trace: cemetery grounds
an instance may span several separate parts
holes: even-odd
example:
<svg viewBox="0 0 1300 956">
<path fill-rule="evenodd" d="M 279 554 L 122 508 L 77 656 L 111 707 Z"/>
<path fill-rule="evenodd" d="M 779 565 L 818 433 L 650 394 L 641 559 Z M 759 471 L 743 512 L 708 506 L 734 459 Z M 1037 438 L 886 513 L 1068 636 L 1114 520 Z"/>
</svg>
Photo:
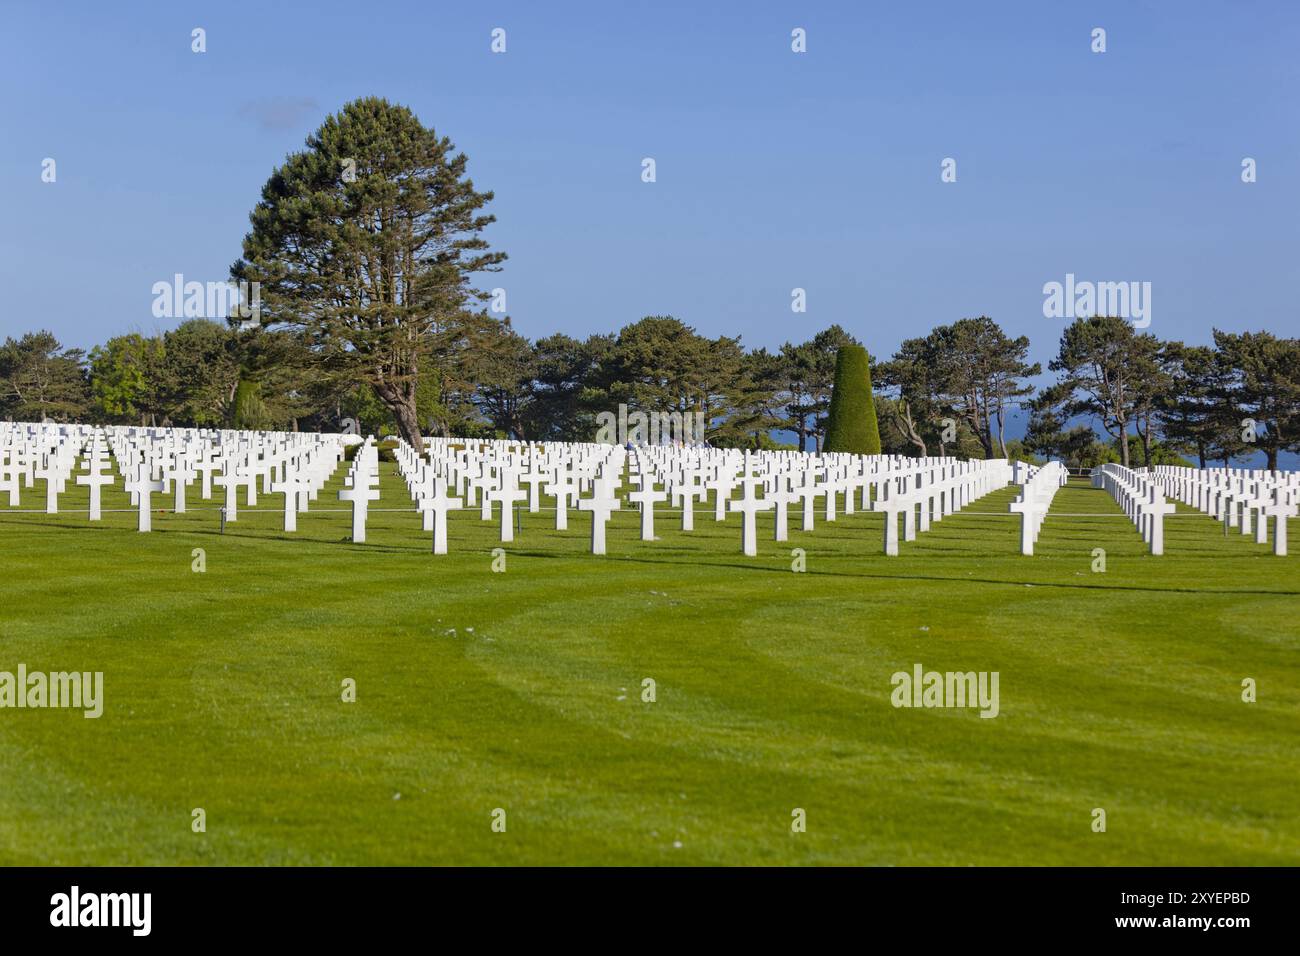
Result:
<svg viewBox="0 0 1300 956">
<path fill-rule="evenodd" d="M 659 542 L 639 542 L 635 508 L 614 513 L 606 557 L 588 554 L 589 516 L 571 511 L 568 532 L 553 531 L 550 514 L 524 515 L 502 572 L 492 570 L 499 528 L 470 509 L 450 514 L 450 554 L 436 557 L 393 464 L 385 462 L 365 544 L 351 544 L 340 470 L 289 536 L 275 495 L 222 530 L 215 501 L 192 501 L 189 514 L 155 514 L 152 534 L 142 535 L 121 485 L 105 491 L 103 522 L 86 523 L 86 488 L 69 485 L 56 516 L 0 510 L 0 667 L 104 672 L 104 717 L 91 720 L 69 709 L 5 714 L 0 722 L 0 864 L 443 864 L 1250 865 L 1300 862 L 1300 556 L 1283 557 L 1183 505 L 1166 522 L 1166 555 L 1154 558 L 1108 495 L 1076 479 L 1056 495 L 1032 558 L 1018 554 L 1019 517 L 1005 513 L 1016 486 L 991 494 L 883 557 L 881 513 L 854 513 L 773 543 L 771 512 L 759 515 L 759 556 L 740 555 L 738 523 L 697 508 L 695 532 L 678 532 L 672 509 L 659 508 Z M 890 676 L 918 664 L 940 671 L 998 671 L 1001 702 L 996 720 L 962 709 L 895 709 Z M 21 512 L 42 509 L 41 483 L 24 492 Z M 342 679 L 356 680 L 356 703 L 341 702 Z M 490 828 L 494 809 L 508 810 L 506 833 Z M 1257 681 L 1257 702 L 1242 702 L 1243 679 Z M 791 832 L 794 808 L 806 811 L 806 833 Z M 206 833 L 192 832 L 193 809 L 205 810 Z M 1093 832 L 1094 808 L 1106 810 L 1106 832 Z M 795 573 L 792 549 L 804 549 L 807 570 Z M 655 681 L 655 702 L 642 701 L 644 679 Z"/>
</svg>

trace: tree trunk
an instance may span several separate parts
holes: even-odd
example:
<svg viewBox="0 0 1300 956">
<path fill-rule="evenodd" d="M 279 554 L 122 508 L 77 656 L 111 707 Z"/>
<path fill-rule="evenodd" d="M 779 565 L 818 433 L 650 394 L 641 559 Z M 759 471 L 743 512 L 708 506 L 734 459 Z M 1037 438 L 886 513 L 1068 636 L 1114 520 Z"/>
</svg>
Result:
<svg viewBox="0 0 1300 956">
<path fill-rule="evenodd" d="M 974 406 L 974 411 L 964 416 L 970 426 L 984 453 L 984 458 L 990 460 L 993 456 L 993 443 L 991 427 L 991 422 L 984 420 L 980 414 L 978 406 Z"/>
<path fill-rule="evenodd" d="M 916 429 L 914 420 L 911 413 L 910 408 L 906 401 L 900 398 L 895 412 L 895 420 L 905 432 L 910 443 L 918 447 L 922 457 L 928 457 L 928 453 L 926 443 Z M 902 408 L 901 414 L 896 410 Z"/>
<path fill-rule="evenodd" d="M 417 453 L 423 453 L 424 447 L 415 405 L 415 391 L 413 387 L 400 389 L 388 384 L 374 385 L 376 394 L 387 408 L 393 413 L 398 427 L 399 435 L 415 449 Z"/>
<path fill-rule="evenodd" d="M 393 410 L 396 417 L 400 435 L 406 441 L 421 455 L 424 451 L 423 440 L 413 401 L 409 403 L 401 402 Z"/>
</svg>

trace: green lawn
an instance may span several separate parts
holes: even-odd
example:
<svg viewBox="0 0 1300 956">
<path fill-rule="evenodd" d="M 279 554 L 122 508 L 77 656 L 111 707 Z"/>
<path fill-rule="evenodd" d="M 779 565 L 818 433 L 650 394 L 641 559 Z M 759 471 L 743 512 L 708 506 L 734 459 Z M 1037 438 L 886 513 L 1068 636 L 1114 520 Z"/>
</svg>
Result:
<svg viewBox="0 0 1300 956">
<path fill-rule="evenodd" d="M 68 487 L 59 516 L 0 513 L 0 669 L 104 671 L 106 710 L 98 721 L 62 710 L 0 710 L 0 863 L 18 864 L 1294 864 L 1300 861 L 1300 556 L 1284 557 L 1185 509 L 1166 522 L 1167 556 L 1154 559 L 1108 497 L 1079 483 L 1058 494 L 1033 559 L 1018 553 L 1018 516 L 969 514 L 948 517 L 891 560 L 881 555 L 881 515 L 859 513 L 828 524 L 776 546 L 764 514 L 758 558 L 741 556 L 738 518 L 719 524 L 700 508 L 692 535 L 661 514 L 658 543 L 637 542 L 635 511 L 617 514 L 603 559 L 587 554 L 588 516 L 571 512 L 569 532 L 551 531 L 551 515 L 526 515 L 503 574 L 491 570 L 498 529 L 467 510 L 451 516 L 451 555 L 434 558 L 416 513 L 372 513 L 368 544 L 350 544 L 346 512 L 302 514 L 297 535 L 282 534 L 278 509 L 244 514 L 221 535 L 216 511 L 154 515 L 154 534 L 137 535 L 132 512 L 86 523 L 84 489 Z M 927 669 L 1000 672 L 1001 716 L 987 721 L 971 710 L 894 709 L 890 676 L 920 661 Z M 392 465 L 384 465 L 382 507 L 410 506 Z M 1005 512 L 1010 488 L 974 503 L 971 512 Z M 1242 678 L 1258 680 L 1259 702 L 1241 702 Z M 807 810 L 807 833 L 790 833 L 794 807 Z M 791 573 L 791 550 L 806 549 L 807 573 Z M 194 807 L 206 809 L 207 833 L 190 832 Z M 342 679 L 356 679 L 357 703 L 340 701 Z M 1107 810 L 1107 833 L 1091 832 L 1094 807 Z M 22 509 L 43 508 L 39 489 L 24 490 Z M 192 573 L 192 548 L 206 550 L 206 573 Z M 657 702 L 641 702 L 641 681 L 657 681 Z M 507 810 L 507 832 L 491 832 L 491 812 Z M 1106 573 L 1091 572 L 1096 547 L 1106 549 Z M 338 508 L 332 484 L 316 507 Z M 120 490 L 104 506 L 126 507 Z"/>
</svg>

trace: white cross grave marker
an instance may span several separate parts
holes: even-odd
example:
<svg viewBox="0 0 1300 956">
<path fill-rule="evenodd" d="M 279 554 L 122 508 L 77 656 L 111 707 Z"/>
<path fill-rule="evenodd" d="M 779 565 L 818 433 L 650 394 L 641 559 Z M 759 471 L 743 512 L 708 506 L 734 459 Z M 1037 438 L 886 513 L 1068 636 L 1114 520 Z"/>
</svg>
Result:
<svg viewBox="0 0 1300 956">
<path fill-rule="evenodd" d="M 434 478 L 434 494 L 421 500 L 419 506 L 421 511 L 432 515 L 433 551 L 434 555 L 445 555 L 447 551 L 447 515 L 450 510 L 457 510 L 463 507 L 462 499 L 447 496 L 445 479 Z"/>
<path fill-rule="evenodd" d="M 137 495 L 139 513 L 138 522 L 138 532 L 151 532 L 151 517 L 150 506 L 152 493 L 161 493 L 164 489 L 164 482 L 160 480 L 151 480 L 143 475 L 147 472 L 142 470 L 140 478 L 126 484 L 125 490 Z"/>
<path fill-rule="evenodd" d="M 109 473 L 99 471 L 100 462 L 93 462 L 91 466 L 94 470 L 87 474 L 81 475 L 76 478 L 76 484 L 89 486 L 90 499 L 89 504 L 89 521 L 101 521 L 101 486 L 112 486 L 115 478 Z"/>
<path fill-rule="evenodd" d="M 600 479 L 593 485 L 593 498 L 579 499 L 577 507 L 581 511 L 590 511 L 592 520 L 591 529 L 591 554 L 602 555 L 606 553 L 605 538 L 605 525 L 613 510 L 619 510 L 621 506 L 620 500 L 613 494 L 609 483 Z"/>
<path fill-rule="evenodd" d="M 368 511 L 368 505 L 370 501 L 379 499 L 380 494 L 378 489 L 369 486 L 365 476 L 358 476 L 361 480 L 356 483 L 353 488 L 340 490 L 338 496 L 340 500 L 350 501 L 352 505 L 352 542 L 357 543 L 364 543 L 366 539 L 366 523 Z"/>
<path fill-rule="evenodd" d="M 732 512 L 742 512 L 742 552 L 747 556 L 756 556 L 756 520 L 757 512 L 767 510 L 773 507 L 774 503 L 771 499 L 759 499 L 754 496 L 755 480 L 746 479 L 742 482 L 744 491 L 742 499 L 730 501 L 729 507 Z"/>
<path fill-rule="evenodd" d="M 663 491 L 656 491 L 653 479 L 648 475 L 644 477 L 642 489 L 628 494 L 629 500 L 640 505 L 641 509 L 640 518 L 640 538 L 644 541 L 655 541 L 654 530 L 654 503 L 667 500 L 667 493 Z"/>
</svg>

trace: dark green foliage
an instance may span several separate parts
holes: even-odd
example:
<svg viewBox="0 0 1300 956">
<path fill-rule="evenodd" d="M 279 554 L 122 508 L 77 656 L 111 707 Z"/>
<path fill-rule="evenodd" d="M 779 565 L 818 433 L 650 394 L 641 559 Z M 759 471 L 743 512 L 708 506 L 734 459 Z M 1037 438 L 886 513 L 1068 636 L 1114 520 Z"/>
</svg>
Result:
<svg viewBox="0 0 1300 956">
<path fill-rule="evenodd" d="M 236 388 L 233 406 L 232 424 L 235 428 L 255 430 L 263 430 L 273 428 L 273 423 L 266 405 L 262 399 L 258 383 L 248 380 L 241 380 Z"/>
<path fill-rule="evenodd" d="M 51 332 L 43 331 L 25 334 L 21 339 L 8 338 L 0 347 L 0 415 L 25 420 L 40 420 L 71 421 L 84 416 L 88 410 L 89 394 L 85 368 L 85 356 L 81 350 L 64 348 Z"/>
<path fill-rule="evenodd" d="M 1275 467 L 1279 454 L 1300 449 L 1300 343 L 1265 333 L 1216 334 L 1214 346 L 1191 346 L 1135 333 L 1123 319 L 1078 320 L 1065 330 L 1053 369 L 1063 374 L 1031 398 L 1026 378 L 1039 370 L 1023 361 L 1027 340 L 1007 338 L 991 319 L 980 318 L 938 327 L 927 336 L 905 340 L 890 360 L 862 370 L 858 391 L 868 395 L 872 380 L 882 388 L 870 406 L 877 420 L 856 422 L 875 435 L 862 440 L 891 454 L 1059 458 L 1075 468 L 1113 459 L 1147 466 L 1187 458 L 1199 464 L 1227 463 L 1259 453 Z M 581 340 L 560 333 L 531 341 L 488 315 L 470 315 L 443 330 L 420 376 L 416 405 L 419 423 L 435 434 L 473 438 L 597 441 L 600 415 L 615 415 L 623 402 L 630 412 L 702 413 L 707 438 L 714 446 L 764 449 L 797 439 L 799 450 L 820 451 L 853 439 L 840 428 L 834 444 L 825 445 L 838 357 L 843 349 L 865 354 L 844 329 L 832 325 L 798 346 L 787 343 L 778 351 L 743 347 L 739 337 L 710 338 L 671 316 L 654 316 Z M 199 427 L 240 427 L 385 435 L 401 431 L 391 407 L 299 331 L 245 330 L 193 319 L 159 335 L 117 335 L 89 353 L 63 348 L 49 333 L 32 333 L 0 344 L 0 417 Z M 1002 436 L 1006 411 L 1016 404 L 1032 412 L 1018 448 Z"/>
<path fill-rule="evenodd" d="M 394 452 L 398 445 L 397 439 L 378 440 L 375 444 L 378 462 L 395 463 L 396 459 Z M 344 453 L 344 461 L 353 462 L 364 443 L 358 442 L 347 447 Z"/>
<path fill-rule="evenodd" d="M 1300 451 L 1300 339 L 1283 339 L 1266 332 L 1233 334 L 1215 329 L 1213 333 L 1221 375 L 1225 404 L 1234 409 L 1230 428 L 1238 433 L 1247 420 L 1258 426 L 1246 443 L 1251 450 L 1258 449 L 1266 455 L 1268 469 L 1277 469 L 1279 451 Z"/>
<path fill-rule="evenodd" d="M 863 346 L 847 345 L 839 349 L 826 433 L 825 451 L 871 455 L 880 454 L 881 444 L 872 391 L 868 352 Z"/>
<path fill-rule="evenodd" d="M 467 174 L 467 157 L 404 107 L 373 96 L 348 103 L 308 138 L 305 150 L 291 155 L 270 176 L 250 217 L 252 228 L 244 240 L 243 258 L 232 266 L 232 278 L 261 284 L 261 325 L 299 331 L 318 353 L 319 365 L 353 384 L 368 383 L 394 417 L 400 433 L 415 446 L 422 442 L 417 400 L 421 375 L 447 373 L 445 366 L 490 319 L 476 308 L 486 297 L 472 286 L 471 277 L 498 269 L 505 254 L 491 251 L 480 234 L 494 219 L 482 211 L 493 193 L 477 191 Z"/>
<path fill-rule="evenodd" d="M 781 347 L 775 371 L 778 380 L 773 409 L 781 416 L 782 427 L 796 433 L 799 451 L 820 451 L 824 440 L 838 349 L 845 345 L 861 345 L 856 338 L 837 324 L 816 333 L 809 341 L 797 345 L 787 342 Z"/>
</svg>

